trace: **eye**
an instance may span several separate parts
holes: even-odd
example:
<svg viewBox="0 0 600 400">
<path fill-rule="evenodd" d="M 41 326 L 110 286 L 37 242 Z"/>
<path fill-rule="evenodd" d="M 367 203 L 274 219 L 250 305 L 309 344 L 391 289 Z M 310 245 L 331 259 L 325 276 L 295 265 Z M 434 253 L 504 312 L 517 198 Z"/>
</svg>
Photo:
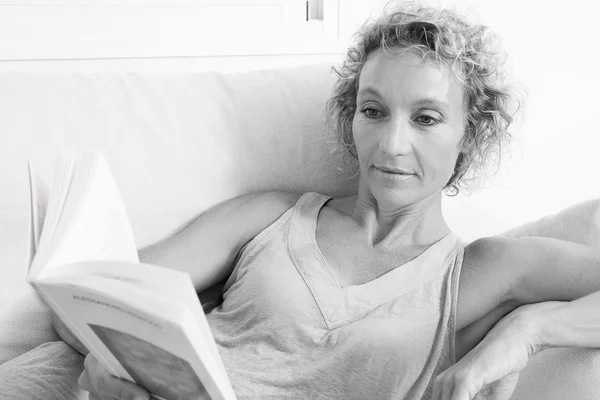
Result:
<svg viewBox="0 0 600 400">
<path fill-rule="evenodd" d="M 417 116 L 417 120 L 420 124 L 428 126 L 437 124 L 441 122 L 441 121 L 429 115 L 422 115 L 418 117 Z"/>
<path fill-rule="evenodd" d="M 368 118 L 376 118 L 381 116 L 381 112 L 373 108 L 364 108 L 361 112 Z"/>
</svg>

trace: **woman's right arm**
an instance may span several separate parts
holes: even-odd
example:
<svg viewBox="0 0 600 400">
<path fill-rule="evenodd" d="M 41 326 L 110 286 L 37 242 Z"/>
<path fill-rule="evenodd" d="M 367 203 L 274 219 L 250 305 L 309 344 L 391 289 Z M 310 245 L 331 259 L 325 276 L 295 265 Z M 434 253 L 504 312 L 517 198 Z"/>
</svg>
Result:
<svg viewBox="0 0 600 400">
<path fill-rule="evenodd" d="M 233 269 L 234 262 L 242 247 L 294 205 L 300 196 L 285 192 L 263 192 L 238 197 L 219 203 L 200 215 L 178 233 L 160 242 L 142 249 L 138 252 L 140 262 L 162 266 L 189 273 L 197 292 L 205 290 L 229 276 Z"/>
<path fill-rule="evenodd" d="M 225 201 L 211 208 L 202 214 L 178 233 L 167 239 L 139 251 L 140 262 L 149 263 L 174 269 L 189 273 L 198 292 L 205 290 L 229 276 L 233 269 L 235 260 L 242 247 L 294 205 L 298 199 L 299 195 L 283 192 L 265 192 L 242 196 Z M 84 370 L 79 379 L 79 385 L 90 393 L 90 399 L 132 399 L 136 398 L 149 399 L 148 393 L 142 388 L 130 382 L 111 376 L 90 352 L 86 357 Z"/>
</svg>

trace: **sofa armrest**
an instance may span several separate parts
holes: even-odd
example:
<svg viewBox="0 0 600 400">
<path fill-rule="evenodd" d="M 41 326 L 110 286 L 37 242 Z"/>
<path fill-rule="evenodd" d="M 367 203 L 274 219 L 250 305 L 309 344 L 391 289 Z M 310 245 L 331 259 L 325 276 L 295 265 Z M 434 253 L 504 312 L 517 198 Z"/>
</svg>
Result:
<svg viewBox="0 0 600 400">
<path fill-rule="evenodd" d="M 522 371 L 516 388 L 510 400 L 563 400 L 567 399 L 586 400 L 598 400 L 600 396 L 600 349 L 580 348 L 554 348 L 539 352 L 531 358 L 526 368 Z"/>
</svg>

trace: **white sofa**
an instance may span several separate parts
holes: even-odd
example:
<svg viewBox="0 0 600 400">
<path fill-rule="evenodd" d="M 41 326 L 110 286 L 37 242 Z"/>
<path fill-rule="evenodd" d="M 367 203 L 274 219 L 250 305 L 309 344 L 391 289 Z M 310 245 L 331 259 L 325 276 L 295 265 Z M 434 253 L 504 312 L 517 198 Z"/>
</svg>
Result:
<svg viewBox="0 0 600 400">
<path fill-rule="evenodd" d="M 51 328 L 47 309 L 25 282 L 28 214 L 26 161 L 32 160 L 44 179 L 50 184 L 55 159 L 61 152 L 72 148 L 102 150 L 113 171 L 129 214 L 138 246 L 142 247 L 170 235 L 196 215 L 219 201 L 252 191 L 278 189 L 298 192 L 315 191 L 335 196 L 346 195 L 356 191 L 355 166 L 344 162 L 336 151 L 336 139 L 325 129 L 324 106 L 335 78 L 328 64 L 234 74 L 208 73 L 73 73 L 0 72 L 0 263 L 0 365 L 42 344 L 58 338 Z M 514 399 L 522 400 L 573 399 L 585 400 L 600 399 L 600 351 L 586 349 L 556 349 L 543 352 L 533 358 L 523 374 Z M 511 233 L 559 235 L 568 225 L 571 233 L 583 218 L 588 227 L 580 242 L 600 243 L 600 204 L 592 201 L 560 215 Z"/>
</svg>

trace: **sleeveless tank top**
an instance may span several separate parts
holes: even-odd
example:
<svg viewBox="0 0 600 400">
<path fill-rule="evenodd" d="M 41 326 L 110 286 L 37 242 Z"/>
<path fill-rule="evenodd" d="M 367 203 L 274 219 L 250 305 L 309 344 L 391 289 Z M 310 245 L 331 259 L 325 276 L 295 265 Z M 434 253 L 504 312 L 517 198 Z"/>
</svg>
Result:
<svg viewBox="0 0 600 400">
<path fill-rule="evenodd" d="M 433 378 L 454 363 L 455 321 L 459 278 L 464 246 L 453 232 L 440 240 L 414 259 L 365 284 L 340 287 L 330 270 L 315 240 L 315 230 L 319 211 L 330 198 L 317 193 L 307 193 L 277 220 L 244 246 L 224 290 L 223 303 L 209 313 L 207 317 L 221 356 L 238 399 L 392 399 L 421 400 L 431 397 Z"/>
</svg>

